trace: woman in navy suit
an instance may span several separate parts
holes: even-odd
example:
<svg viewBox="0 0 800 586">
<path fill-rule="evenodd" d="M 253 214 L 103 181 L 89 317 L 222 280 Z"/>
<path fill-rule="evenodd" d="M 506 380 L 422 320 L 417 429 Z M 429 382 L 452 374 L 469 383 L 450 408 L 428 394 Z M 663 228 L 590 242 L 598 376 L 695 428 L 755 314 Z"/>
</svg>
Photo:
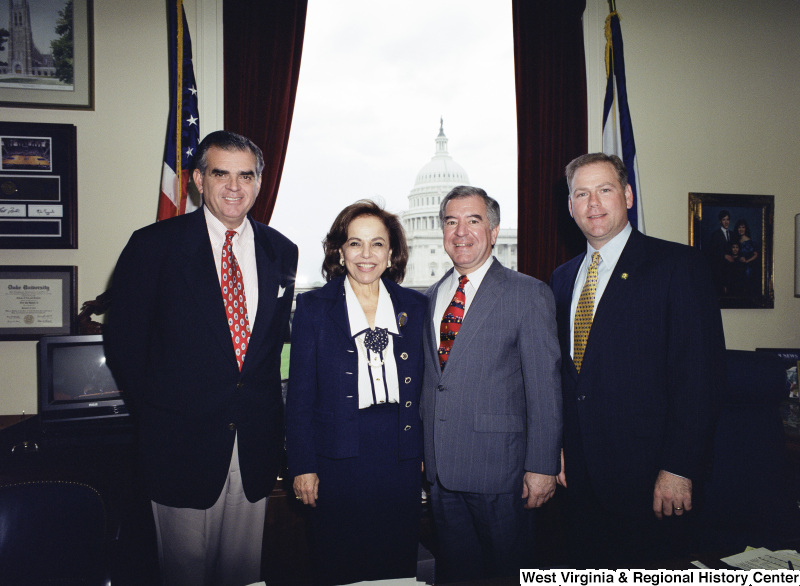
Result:
<svg viewBox="0 0 800 586">
<path fill-rule="evenodd" d="M 327 285 L 298 296 L 292 331 L 290 375 L 286 406 L 288 467 L 296 497 L 310 507 L 313 555 L 319 583 L 330 584 L 415 576 L 421 500 L 422 429 L 418 411 L 423 369 L 422 343 L 426 300 L 423 293 L 400 287 L 409 255 L 400 220 L 371 201 L 362 200 L 345 208 L 335 220 L 324 242 L 325 256 L 322 269 Z"/>
</svg>

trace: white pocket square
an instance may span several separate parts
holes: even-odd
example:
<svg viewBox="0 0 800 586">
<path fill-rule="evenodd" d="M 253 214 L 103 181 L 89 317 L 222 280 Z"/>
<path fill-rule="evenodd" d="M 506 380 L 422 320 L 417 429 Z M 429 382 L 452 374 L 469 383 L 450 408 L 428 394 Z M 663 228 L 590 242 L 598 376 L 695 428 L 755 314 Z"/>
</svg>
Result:
<svg viewBox="0 0 800 586">
<path fill-rule="evenodd" d="M 281 286 L 279 286 L 277 298 L 280 298 L 284 295 L 285 291 L 285 287 Z"/>
</svg>

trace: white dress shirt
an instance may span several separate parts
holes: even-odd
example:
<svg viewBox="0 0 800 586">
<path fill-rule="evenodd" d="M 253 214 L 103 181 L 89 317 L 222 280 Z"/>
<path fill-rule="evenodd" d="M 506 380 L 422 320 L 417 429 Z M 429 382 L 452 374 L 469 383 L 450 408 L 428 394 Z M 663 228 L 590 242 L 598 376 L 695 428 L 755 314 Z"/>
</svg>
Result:
<svg viewBox="0 0 800 586">
<path fill-rule="evenodd" d="M 595 250 L 587 241 L 587 252 L 577 274 L 573 290 L 570 314 L 570 352 L 573 356 L 574 334 L 574 325 L 575 315 L 580 295 L 586 281 L 589 266 L 594 252 L 600 252 L 600 261 L 598 267 L 598 280 L 594 300 L 594 312 L 597 307 L 622 252 L 633 229 L 629 222 L 624 229 L 612 239 L 605 243 L 599 251 Z"/>
<path fill-rule="evenodd" d="M 448 279 L 444 281 L 438 289 L 435 308 L 432 318 L 436 333 L 440 331 L 442 319 L 456 292 L 461 274 L 455 269 Z M 465 300 L 464 317 L 466 317 L 467 312 L 483 279 L 488 271 L 495 257 L 490 256 L 479 268 L 468 274 L 468 279 L 465 289 Z"/>
<path fill-rule="evenodd" d="M 249 221 L 246 217 L 242 224 L 236 228 L 237 235 L 233 239 L 233 252 L 239 264 L 243 280 L 247 307 L 248 321 L 252 333 L 257 311 L 259 294 L 258 287 L 258 277 L 255 253 L 254 233 Z M 216 267 L 217 276 L 221 283 L 221 259 L 222 249 L 226 239 L 227 228 L 209 210 L 205 205 L 203 208 Z"/>
<path fill-rule="evenodd" d="M 366 333 L 370 328 L 367 318 L 348 278 L 345 277 L 345 298 L 351 334 L 354 338 L 358 355 L 358 382 L 359 410 L 376 404 L 399 403 L 399 386 L 396 362 L 393 351 L 393 336 L 399 335 L 391 298 L 383 283 L 379 280 L 379 293 L 375 319 L 375 328 L 384 328 L 388 330 L 388 345 L 381 353 L 375 353 L 365 347 L 364 340 Z"/>
</svg>

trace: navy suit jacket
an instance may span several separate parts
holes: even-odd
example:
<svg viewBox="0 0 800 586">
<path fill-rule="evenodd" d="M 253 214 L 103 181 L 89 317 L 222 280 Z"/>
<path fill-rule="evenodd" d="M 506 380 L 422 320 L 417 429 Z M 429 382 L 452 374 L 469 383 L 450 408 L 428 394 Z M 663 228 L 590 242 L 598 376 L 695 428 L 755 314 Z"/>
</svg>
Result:
<svg viewBox="0 0 800 586">
<path fill-rule="evenodd" d="M 553 296 L 547 285 L 531 277 L 506 268 L 494 259 L 467 311 L 453 346 L 445 370 L 441 370 L 438 357 L 439 331 L 432 320 L 438 289 L 452 273 L 452 269 L 428 291 L 429 307 L 425 323 L 425 373 L 421 411 L 424 428 L 425 470 L 430 483 L 438 476 L 445 489 L 486 494 L 521 493 L 524 471 L 553 475 L 558 472 L 561 441 L 561 400 L 559 370 L 560 358 L 557 339 Z"/>
<path fill-rule="evenodd" d="M 236 433 L 244 492 L 251 502 L 267 496 L 274 485 L 282 461 L 283 429 L 280 360 L 291 308 L 298 255 L 296 246 L 270 227 L 250 220 L 254 232 L 259 294 L 256 318 L 242 372 L 238 370 L 203 210 L 148 226 L 135 232 L 121 254 L 113 277 L 111 305 L 104 333 L 108 362 L 138 416 L 141 466 L 150 498 L 162 505 L 206 509 L 217 501 L 226 479 Z"/>
<path fill-rule="evenodd" d="M 613 510 L 652 517 L 652 499 L 656 476 L 661 469 L 697 481 L 702 479 L 707 465 L 715 418 L 725 378 L 724 339 L 721 318 L 708 267 L 702 256 L 686 246 L 649 237 L 633 230 L 597 307 L 579 375 L 570 356 L 570 310 L 575 279 L 585 252 L 555 270 L 551 283 L 556 301 L 562 360 L 565 471 L 568 488 L 584 489 L 589 485 L 601 502 Z"/>
<path fill-rule="evenodd" d="M 359 437 L 358 414 L 358 356 L 355 341 L 351 336 L 345 296 L 345 285 L 343 276 L 333 279 L 321 288 L 298 295 L 292 326 L 292 341 L 289 386 L 287 397 L 287 425 L 286 438 L 289 473 L 293 477 L 301 474 L 317 472 L 317 456 L 338 459 L 358 456 Z M 422 380 L 422 335 L 426 304 L 425 295 L 386 279 L 382 279 L 393 305 L 400 336 L 393 336 L 393 351 L 398 373 L 400 396 L 397 426 L 400 459 L 422 458 L 422 431 L 419 416 L 419 399 Z"/>
</svg>

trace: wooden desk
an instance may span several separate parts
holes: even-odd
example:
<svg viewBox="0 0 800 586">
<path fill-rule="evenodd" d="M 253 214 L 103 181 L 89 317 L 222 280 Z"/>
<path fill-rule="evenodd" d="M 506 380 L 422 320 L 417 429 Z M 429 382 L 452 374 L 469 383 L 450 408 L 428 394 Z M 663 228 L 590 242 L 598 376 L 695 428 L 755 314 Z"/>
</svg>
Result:
<svg viewBox="0 0 800 586">
<path fill-rule="evenodd" d="M 30 414 L 26 414 L 22 415 L 0 415 L 0 431 L 6 428 L 31 418 L 35 416 Z"/>
</svg>

